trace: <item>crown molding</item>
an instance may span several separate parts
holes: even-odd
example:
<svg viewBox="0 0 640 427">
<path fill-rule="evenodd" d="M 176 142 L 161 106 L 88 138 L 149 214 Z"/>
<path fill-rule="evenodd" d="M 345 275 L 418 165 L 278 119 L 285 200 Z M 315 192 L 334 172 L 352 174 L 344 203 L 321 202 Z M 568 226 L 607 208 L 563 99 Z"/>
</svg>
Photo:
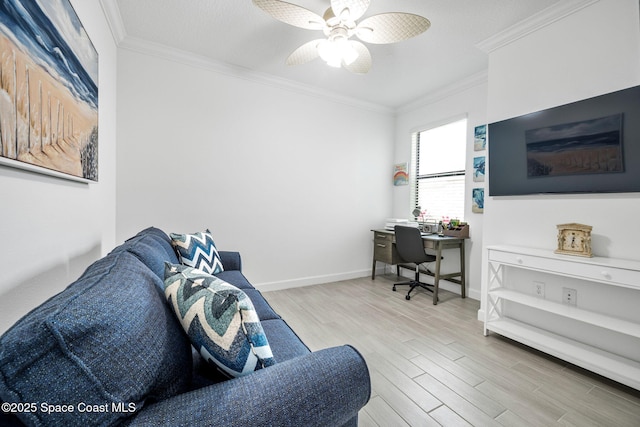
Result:
<svg viewBox="0 0 640 427">
<path fill-rule="evenodd" d="M 261 73 L 251 69 L 214 60 L 208 57 L 168 46 L 129 36 L 125 36 L 123 40 L 118 44 L 119 48 L 125 49 L 191 66 L 261 84 L 288 90 L 302 94 L 308 95 L 338 103 L 387 115 L 396 113 L 394 109 L 380 104 L 372 103 L 355 98 L 349 97 L 333 92 L 328 92 L 309 85 L 278 77 L 265 73 Z"/>
<path fill-rule="evenodd" d="M 549 25 L 599 1 L 600 0 L 563 0 L 504 30 L 499 33 L 492 36 L 487 39 L 476 44 L 476 47 L 487 53 L 489 53 L 505 46 L 523 37 Z"/>
<path fill-rule="evenodd" d="M 126 36 L 126 32 L 119 9 L 118 5 L 116 0 L 99 0 L 102 8 L 113 37 L 115 41 L 116 45 L 119 45 Z"/>
<path fill-rule="evenodd" d="M 311 86 L 242 67 L 214 60 L 204 56 L 130 36 L 127 33 L 118 7 L 117 0 L 100 0 L 109 27 L 118 48 L 125 49 L 177 62 L 182 64 L 204 69 L 218 73 L 267 85 L 274 86 L 338 103 L 387 115 L 395 113 L 395 109 L 382 105 L 368 102 L 336 93 L 327 92 Z"/>
<path fill-rule="evenodd" d="M 455 95 L 477 86 L 488 83 L 488 70 L 484 70 L 461 79 L 457 82 L 451 85 L 443 87 L 433 92 L 428 93 L 413 101 L 398 108 L 396 112 L 399 114 L 406 113 L 437 102 Z"/>
</svg>

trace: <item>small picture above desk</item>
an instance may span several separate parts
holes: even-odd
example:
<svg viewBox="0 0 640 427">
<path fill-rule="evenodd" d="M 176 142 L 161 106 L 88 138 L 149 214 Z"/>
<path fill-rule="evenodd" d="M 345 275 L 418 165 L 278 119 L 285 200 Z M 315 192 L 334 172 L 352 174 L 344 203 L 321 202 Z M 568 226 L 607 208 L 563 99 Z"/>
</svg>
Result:
<svg viewBox="0 0 640 427">
<path fill-rule="evenodd" d="M 440 236 L 437 234 L 422 234 L 425 249 L 430 249 L 435 251 L 436 258 L 435 265 L 435 272 L 425 271 L 420 272 L 434 277 L 434 304 L 437 304 L 437 292 L 439 285 L 439 280 L 442 279 L 461 285 L 461 298 L 466 298 L 465 265 L 465 238 L 452 236 Z M 378 261 L 397 266 L 397 274 L 400 275 L 399 271 L 402 266 L 403 261 L 398 254 L 395 245 L 395 234 L 393 230 L 375 229 L 372 231 L 374 235 L 373 245 L 374 243 L 372 274 L 372 280 L 375 280 L 376 264 Z M 441 262 L 443 249 L 453 249 L 458 248 L 460 255 L 460 271 L 446 274 L 441 274 Z"/>
</svg>

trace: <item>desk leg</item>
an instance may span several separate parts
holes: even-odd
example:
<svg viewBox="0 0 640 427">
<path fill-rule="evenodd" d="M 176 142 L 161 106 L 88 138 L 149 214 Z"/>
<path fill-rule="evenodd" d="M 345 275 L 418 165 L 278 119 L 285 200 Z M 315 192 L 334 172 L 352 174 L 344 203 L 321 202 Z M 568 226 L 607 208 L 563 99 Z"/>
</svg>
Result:
<svg viewBox="0 0 640 427">
<path fill-rule="evenodd" d="M 371 279 L 374 280 L 375 280 L 376 263 L 376 260 L 374 256 L 373 261 L 372 274 Z"/>
<path fill-rule="evenodd" d="M 437 305 L 438 301 L 439 281 L 440 277 L 441 265 L 441 259 L 442 247 L 441 242 L 438 241 L 436 251 L 436 263 L 434 277 L 433 305 Z"/>
<path fill-rule="evenodd" d="M 466 298 L 466 294 L 465 265 L 465 243 L 464 238 L 462 241 L 461 239 L 460 250 L 460 266 L 461 272 L 460 270 L 461 276 L 460 275 L 461 282 L 461 296 L 462 298 Z"/>
</svg>

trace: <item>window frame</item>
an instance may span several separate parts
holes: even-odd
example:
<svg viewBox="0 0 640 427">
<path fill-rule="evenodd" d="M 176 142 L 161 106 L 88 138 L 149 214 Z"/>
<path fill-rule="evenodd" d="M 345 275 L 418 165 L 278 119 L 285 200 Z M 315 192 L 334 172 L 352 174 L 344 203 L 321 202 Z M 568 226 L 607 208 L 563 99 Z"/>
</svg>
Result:
<svg viewBox="0 0 640 427">
<path fill-rule="evenodd" d="M 416 222 L 420 216 L 413 213 L 421 208 L 420 203 L 420 182 L 426 182 L 425 180 L 441 178 L 461 176 L 464 189 L 462 197 L 462 215 L 459 219 L 464 221 L 466 210 L 466 176 L 468 128 L 468 115 L 464 115 L 451 118 L 428 126 L 424 126 L 419 129 L 412 132 L 411 137 L 411 165 L 412 165 L 410 185 L 410 210 Z M 420 137 L 421 133 L 444 126 L 449 125 L 461 121 L 465 121 L 464 152 L 464 159 L 465 169 L 440 172 L 420 175 Z M 442 218 L 434 218 L 427 214 L 427 218 L 439 222 Z"/>
</svg>

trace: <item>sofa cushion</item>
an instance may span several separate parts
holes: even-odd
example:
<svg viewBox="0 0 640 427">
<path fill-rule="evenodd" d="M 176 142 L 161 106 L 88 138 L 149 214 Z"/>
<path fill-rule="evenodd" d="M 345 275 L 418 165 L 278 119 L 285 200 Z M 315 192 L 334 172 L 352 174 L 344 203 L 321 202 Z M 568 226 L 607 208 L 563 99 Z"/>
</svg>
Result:
<svg viewBox="0 0 640 427">
<path fill-rule="evenodd" d="M 63 291 L 33 310 L 20 320 L 0 338 L 0 400 L 7 402 L 45 402 L 51 404 L 74 405 L 75 411 L 46 414 L 41 411 L 18 414 L 24 423 L 31 425 L 110 425 L 118 423 L 131 414 L 112 411 L 112 406 L 134 404 L 137 412 L 146 404 L 173 396 L 189 388 L 192 366 L 190 343 L 158 290 L 160 279 L 134 256 L 126 251 L 119 251 L 97 261 L 86 270 L 82 277 Z M 108 405 L 109 412 L 81 412 L 79 404 Z"/>
<path fill-rule="evenodd" d="M 270 319 L 262 322 L 262 326 L 273 349 L 274 356 L 280 363 L 290 359 L 310 353 L 309 349 L 300 339 L 297 335 L 288 325 L 283 319 Z"/>
<path fill-rule="evenodd" d="M 181 263 L 187 266 L 193 267 L 209 274 L 216 274 L 224 271 L 223 265 L 210 232 L 211 231 L 207 230 L 205 232 L 201 232 L 190 234 L 184 234 L 170 233 L 171 243 L 177 253 Z"/>
<path fill-rule="evenodd" d="M 172 247 L 168 236 L 162 237 L 154 233 L 147 233 L 141 235 L 137 238 L 127 241 L 123 246 L 125 250 L 131 253 L 135 256 L 150 269 L 163 281 L 164 277 L 164 266 L 165 262 L 178 263 L 179 261 L 175 252 Z"/>
<path fill-rule="evenodd" d="M 230 377 L 242 376 L 275 363 L 269 343 L 251 301 L 243 291 L 215 277 L 193 268 L 182 265 L 167 264 L 165 276 L 165 296 L 188 335 L 193 345 L 207 361 Z"/>
<path fill-rule="evenodd" d="M 225 271 L 215 274 L 215 276 L 230 284 L 231 284 L 238 288 L 243 290 L 254 289 L 254 287 L 239 270 L 226 270 Z"/>
<path fill-rule="evenodd" d="M 239 252 L 235 251 L 229 251 L 220 250 L 218 253 L 222 262 L 225 271 L 230 270 L 237 270 L 242 271 L 242 262 L 241 257 Z"/>
<path fill-rule="evenodd" d="M 130 242 L 144 236 L 151 235 L 163 240 L 170 241 L 168 235 L 162 230 L 155 227 L 151 226 L 142 230 L 132 237 L 127 239 L 125 242 Z"/>
<path fill-rule="evenodd" d="M 249 298 L 252 302 L 258 316 L 262 321 L 281 318 L 280 317 L 263 297 L 260 291 L 253 289 L 243 289 L 243 291 Z"/>
</svg>

